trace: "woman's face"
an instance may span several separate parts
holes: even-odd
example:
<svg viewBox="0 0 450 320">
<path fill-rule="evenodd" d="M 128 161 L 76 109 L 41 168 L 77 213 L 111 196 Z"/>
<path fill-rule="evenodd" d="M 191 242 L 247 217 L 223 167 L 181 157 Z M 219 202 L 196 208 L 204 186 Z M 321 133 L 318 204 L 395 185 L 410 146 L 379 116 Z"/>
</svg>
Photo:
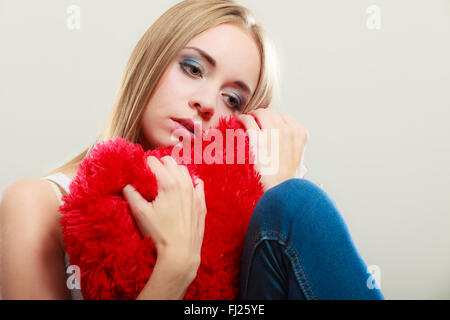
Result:
<svg viewBox="0 0 450 320">
<path fill-rule="evenodd" d="M 201 129 L 205 130 L 218 125 L 219 116 L 238 115 L 250 100 L 256 88 L 260 72 L 260 57 L 258 48 L 254 40 L 245 31 L 231 24 L 223 24 L 205 31 L 193 38 L 179 53 L 169 65 L 159 82 L 152 97 L 144 111 L 141 124 L 142 132 L 140 142 L 145 149 L 154 149 L 160 146 L 173 146 L 178 142 L 171 138 L 174 130 L 181 128 L 179 122 L 173 119 L 190 119 L 194 122 L 201 122 Z"/>
</svg>

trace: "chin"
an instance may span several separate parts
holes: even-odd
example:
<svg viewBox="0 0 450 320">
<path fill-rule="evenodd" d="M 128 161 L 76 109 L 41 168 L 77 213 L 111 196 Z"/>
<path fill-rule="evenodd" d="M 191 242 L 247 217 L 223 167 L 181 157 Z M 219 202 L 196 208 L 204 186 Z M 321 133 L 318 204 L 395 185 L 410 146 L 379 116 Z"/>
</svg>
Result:
<svg viewBox="0 0 450 320">
<path fill-rule="evenodd" d="M 170 147 L 174 146 L 179 142 L 175 140 L 172 140 L 169 136 L 166 140 L 162 141 L 156 141 L 155 143 L 146 145 L 148 147 L 143 149 L 146 150 L 154 150 L 161 147 Z"/>
</svg>

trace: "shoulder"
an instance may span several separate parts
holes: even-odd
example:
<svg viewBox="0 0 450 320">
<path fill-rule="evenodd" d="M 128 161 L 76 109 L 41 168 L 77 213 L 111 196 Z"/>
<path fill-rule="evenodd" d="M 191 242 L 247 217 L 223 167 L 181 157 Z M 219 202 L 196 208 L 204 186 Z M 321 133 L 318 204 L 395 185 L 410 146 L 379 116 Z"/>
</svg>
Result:
<svg viewBox="0 0 450 320">
<path fill-rule="evenodd" d="M 35 209 L 45 209 L 52 208 L 59 203 L 51 186 L 48 181 L 36 178 L 23 178 L 12 183 L 2 190 L 2 194 L 1 203 L 2 209 L 11 209 L 10 206 L 13 205 L 15 210 L 28 207 L 32 207 Z"/>
<path fill-rule="evenodd" d="M 53 189 L 48 181 L 35 178 L 24 178 L 9 184 L 2 192 L 2 197 L 0 201 L 0 241 L 1 245 L 0 264 L 1 294 L 12 299 L 48 299 L 63 298 L 67 297 L 67 289 L 65 285 L 64 252 L 61 239 L 61 229 L 59 225 L 58 212 L 59 202 Z M 35 282 L 39 278 L 39 285 Z"/>
<path fill-rule="evenodd" d="M 12 183 L 3 189 L 0 201 L 0 223 L 3 230 L 12 230 L 23 236 L 36 237 L 46 241 L 56 241 L 60 244 L 61 238 L 61 233 L 58 218 L 58 212 L 59 202 L 54 190 L 48 181 L 35 178 L 23 178 Z"/>
</svg>

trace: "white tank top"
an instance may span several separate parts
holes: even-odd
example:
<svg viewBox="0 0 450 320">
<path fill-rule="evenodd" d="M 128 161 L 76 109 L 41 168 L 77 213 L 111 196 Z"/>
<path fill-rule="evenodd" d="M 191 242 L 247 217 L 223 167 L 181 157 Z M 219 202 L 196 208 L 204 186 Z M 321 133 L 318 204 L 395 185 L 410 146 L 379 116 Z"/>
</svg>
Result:
<svg viewBox="0 0 450 320">
<path fill-rule="evenodd" d="M 69 186 L 72 180 L 64 174 L 60 172 L 47 176 L 40 178 L 40 179 L 49 181 L 50 184 L 54 190 L 58 199 L 60 205 L 63 205 L 62 198 L 62 194 L 59 188 L 55 184 L 59 185 L 68 195 L 69 191 Z M 73 273 L 72 268 L 68 269 L 70 265 L 69 256 L 66 252 L 64 255 L 64 260 L 67 280 L 69 280 L 69 278 Z M 68 285 L 71 296 L 73 300 L 84 300 L 80 289 L 75 288 L 71 290 Z M 70 281 L 71 284 L 74 281 Z M 66 280 L 66 285 L 68 283 Z"/>
</svg>

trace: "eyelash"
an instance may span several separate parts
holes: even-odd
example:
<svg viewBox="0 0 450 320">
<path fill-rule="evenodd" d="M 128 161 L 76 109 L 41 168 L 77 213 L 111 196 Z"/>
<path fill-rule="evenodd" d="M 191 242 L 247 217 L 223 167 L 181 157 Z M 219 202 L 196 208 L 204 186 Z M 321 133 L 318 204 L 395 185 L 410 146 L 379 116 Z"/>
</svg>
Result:
<svg viewBox="0 0 450 320">
<path fill-rule="evenodd" d="M 195 75 L 190 72 L 186 70 L 194 68 L 198 69 L 201 74 L 202 72 L 201 67 L 196 65 L 191 64 L 185 61 L 181 61 L 180 64 L 181 69 L 187 74 L 190 76 L 197 77 L 196 73 Z M 231 108 L 237 111 L 240 111 L 243 105 L 242 98 L 239 96 L 236 97 L 227 95 L 229 99 L 230 98 L 235 100 L 240 104 L 236 107 L 234 106 L 231 106 Z"/>
</svg>

